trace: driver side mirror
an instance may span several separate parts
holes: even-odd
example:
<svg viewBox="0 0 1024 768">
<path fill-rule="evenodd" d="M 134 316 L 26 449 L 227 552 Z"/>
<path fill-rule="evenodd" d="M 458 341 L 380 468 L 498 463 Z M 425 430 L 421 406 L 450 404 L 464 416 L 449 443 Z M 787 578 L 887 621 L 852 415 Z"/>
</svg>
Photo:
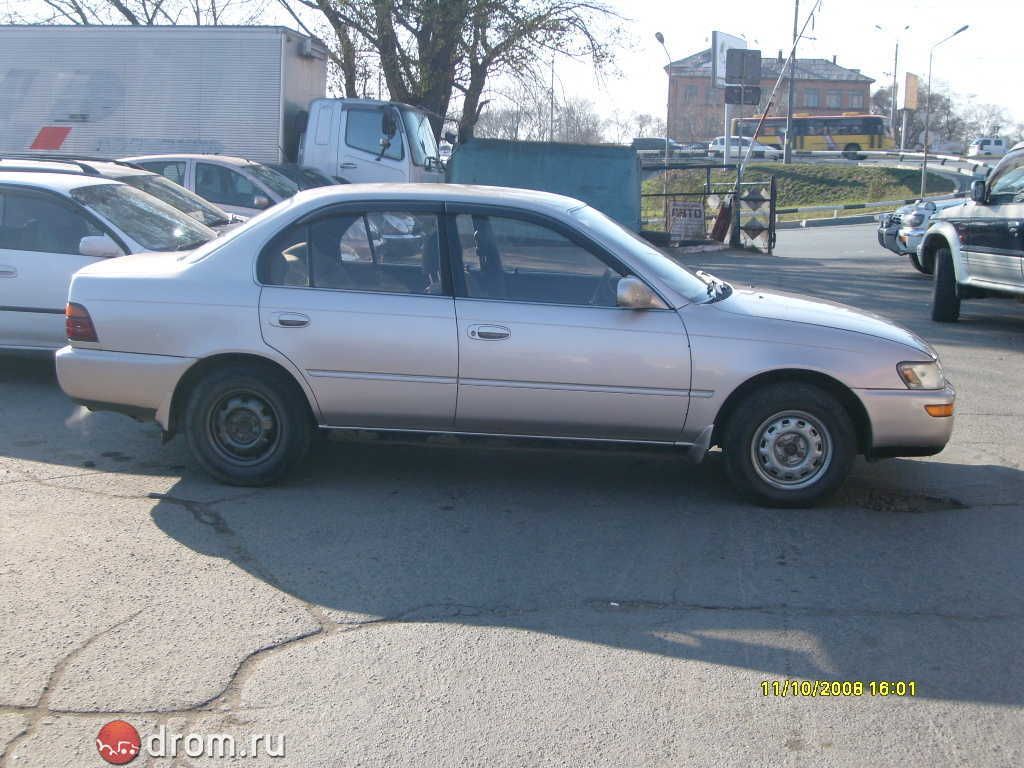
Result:
<svg viewBox="0 0 1024 768">
<path fill-rule="evenodd" d="M 974 180 L 971 185 L 971 199 L 978 204 L 983 204 L 987 203 L 987 199 L 986 182 L 982 180 Z"/>
<path fill-rule="evenodd" d="M 634 276 L 621 277 L 617 284 L 616 291 L 617 306 L 634 309 L 663 309 L 667 308 L 663 301 L 644 283 L 638 278 Z"/>
<path fill-rule="evenodd" d="M 112 258 L 122 256 L 125 254 L 115 241 L 107 235 L 102 235 L 98 236 L 87 236 L 80 239 L 79 246 L 79 254 L 85 256 L 93 258 Z"/>
<path fill-rule="evenodd" d="M 396 135 L 398 128 L 393 110 L 389 109 L 385 109 L 382 113 L 381 128 L 382 135 L 389 139 Z"/>
<path fill-rule="evenodd" d="M 270 207 L 272 203 L 269 197 L 262 195 L 256 195 L 253 199 L 253 207 L 260 209 L 265 209 Z"/>
<path fill-rule="evenodd" d="M 454 147 L 457 142 L 457 135 L 453 132 L 449 131 L 444 133 L 444 139 Z"/>
</svg>

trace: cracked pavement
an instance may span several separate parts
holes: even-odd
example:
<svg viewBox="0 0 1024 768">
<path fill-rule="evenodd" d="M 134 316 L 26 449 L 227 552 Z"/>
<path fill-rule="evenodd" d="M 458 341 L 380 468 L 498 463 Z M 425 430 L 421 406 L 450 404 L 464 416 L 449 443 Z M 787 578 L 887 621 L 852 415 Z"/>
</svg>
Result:
<svg viewBox="0 0 1024 768">
<path fill-rule="evenodd" d="M 273 759 L 137 758 L 131 765 L 403 766 L 523 765 L 862 766 L 875 764 L 1017 766 L 1024 763 L 1024 673 L 1018 664 L 1024 633 L 1021 405 L 1023 306 L 1009 301 L 966 302 L 960 325 L 943 327 L 926 320 L 929 283 L 900 258 L 878 249 L 871 226 L 780 232 L 779 257 L 703 253 L 684 258 L 726 279 L 803 290 L 887 314 L 935 343 L 960 394 L 954 441 L 939 457 L 859 464 L 839 497 L 818 510 L 762 510 L 734 498 L 715 455 L 695 469 L 659 451 L 512 449 L 504 443 L 407 442 L 366 437 L 324 443 L 300 475 L 282 487 L 254 490 L 218 486 L 199 472 L 180 439 L 161 447 L 159 429 L 115 415 L 85 413 L 62 396 L 47 362 L 0 359 L 0 767 L 100 766 L 93 739 L 105 721 L 125 718 L 143 733 L 285 734 L 286 757 Z M 916 698 L 764 698 L 762 680 L 915 680 Z"/>
</svg>

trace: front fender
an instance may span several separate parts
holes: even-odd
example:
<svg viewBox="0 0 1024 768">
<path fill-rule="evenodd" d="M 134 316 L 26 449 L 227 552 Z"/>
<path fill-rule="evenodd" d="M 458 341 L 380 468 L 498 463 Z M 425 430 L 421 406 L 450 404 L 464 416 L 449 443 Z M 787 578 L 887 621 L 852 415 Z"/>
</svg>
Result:
<svg viewBox="0 0 1024 768">
<path fill-rule="evenodd" d="M 917 251 L 919 258 L 933 258 L 937 249 L 944 247 L 949 247 L 951 253 L 955 276 L 958 283 L 964 282 L 968 277 L 967 262 L 961 250 L 959 236 L 953 224 L 947 221 L 937 221 L 930 226 Z"/>
</svg>

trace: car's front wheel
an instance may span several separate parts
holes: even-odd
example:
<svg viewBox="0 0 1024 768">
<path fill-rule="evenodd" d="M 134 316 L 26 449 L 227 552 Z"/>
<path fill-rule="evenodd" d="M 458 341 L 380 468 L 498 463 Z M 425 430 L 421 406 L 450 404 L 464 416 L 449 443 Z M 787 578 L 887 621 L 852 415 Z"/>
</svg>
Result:
<svg viewBox="0 0 1024 768">
<path fill-rule="evenodd" d="M 733 482 L 761 504 L 780 507 L 801 507 L 810 506 L 833 493 L 846 478 L 857 452 L 856 432 L 843 404 L 827 391 L 811 384 L 789 382 L 770 385 L 751 393 L 735 409 L 726 423 L 721 442 L 728 474 Z"/>
<path fill-rule="evenodd" d="M 932 309 L 932 319 L 939 322 L 955 322 L 959 319 L 961 301 L 957 288 L 955 273 L 950 249 L 946 246 L 935 250 L 934 262 L 935 266 Z"/>
<path fill-rule="evenodd" d="M 307 454 L 311 441 L 312 427 L 308 409 L 284 374 L 264 367 L 241 365 L 216 369 L 198 382 L 188 398 L 185 413 L 185 433 L 190 450 L 201 466 L 218 481 L 234 485 L 255 486 L 271 484 L 285 477 Z"/>
<path fill-rule="evenodd" d="M 925 275 L 930 275 L 933 273 L 934 265 L 934 261 L 926 257 L 924 261 L 915 252 L 908 254 L 911 263 L 916 270 Z"/>
</svg>

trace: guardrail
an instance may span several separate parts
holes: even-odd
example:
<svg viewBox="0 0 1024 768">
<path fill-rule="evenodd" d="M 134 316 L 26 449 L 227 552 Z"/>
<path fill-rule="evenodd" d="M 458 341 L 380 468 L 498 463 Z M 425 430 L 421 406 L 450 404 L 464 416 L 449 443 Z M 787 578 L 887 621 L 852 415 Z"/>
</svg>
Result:
<svg viewBox="0 0 1024 768">
<path fill-rule="evenodd" d="M 911 204 L 920 201 L 934 201 L 958 199 L 966 197 L 968 193 L 954 193 L 954 194 L 897 200 L 893 200 L 846 204 L 809 206 L 804 206 L 776 209 L 776 215 L 799 213 L 824 212 L 833 211 L 834 215 L 840 211 L 853 210 L 861 210 L 872 208 L 899 206 Z"/>
</svg>

